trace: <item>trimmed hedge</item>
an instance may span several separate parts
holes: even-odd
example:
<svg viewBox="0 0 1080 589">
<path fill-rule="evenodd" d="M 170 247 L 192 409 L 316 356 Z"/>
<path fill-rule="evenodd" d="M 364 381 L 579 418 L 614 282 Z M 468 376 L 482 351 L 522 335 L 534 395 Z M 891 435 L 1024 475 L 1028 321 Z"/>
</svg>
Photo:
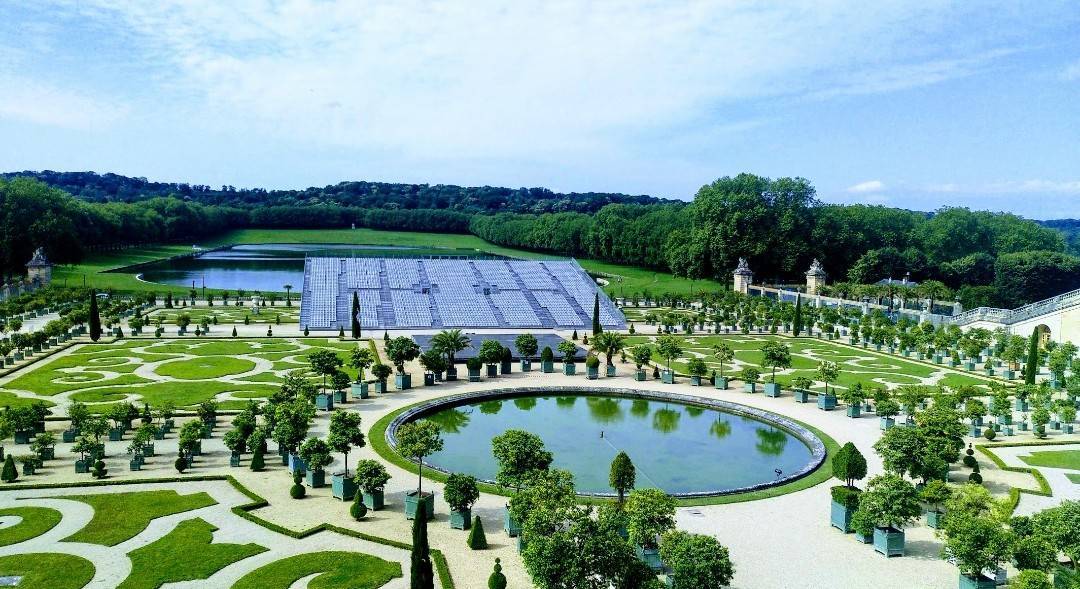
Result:
<svg viewBox="0 0 1080 589">
<path fill-rule="evenodd" d="M 1042 443 L 1011 443 L 995 444 L 991 446 L 985 445 L 977 445 L 976 449 L 986 456 L 1000 469 L 1005 471 L 1030 474 L 1037 482 L 1039 489 L 1035 490 L 1014 487 L 1010 488 L 1008 502 L 1010 514 L 1014 512 L 1019 502 L 1021 493 L 1037 496 L 1048 497 L 1052 496 L 1052 491 L 1047 481 L 1040 471 L 1034 468 L 1007 466 L 1002 459 L 992 452 L 992 448 L 999 447 L 1017 447 L 1074 444 L 1076 442 L 1044 442 Z"/>
</svg>

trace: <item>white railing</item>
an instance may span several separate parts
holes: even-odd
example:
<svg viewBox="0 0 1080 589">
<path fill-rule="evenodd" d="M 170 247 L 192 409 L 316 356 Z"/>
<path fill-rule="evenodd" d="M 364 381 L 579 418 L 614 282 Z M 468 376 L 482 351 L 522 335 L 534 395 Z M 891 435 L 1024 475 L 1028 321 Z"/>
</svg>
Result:
<svg viewBox="0 0 1080 589">
<path fill-rule="evenodd" d="M 953 322 L 958 325 L 963 325 L 982 320 L 1005 324 L 1010 324 L 1080 305 L 1080 289 L 1043 300 L 1028 304 L 1012 310 L 986 307 L 981 307 L 970 310 L 954 318 Z"/>
</svg>

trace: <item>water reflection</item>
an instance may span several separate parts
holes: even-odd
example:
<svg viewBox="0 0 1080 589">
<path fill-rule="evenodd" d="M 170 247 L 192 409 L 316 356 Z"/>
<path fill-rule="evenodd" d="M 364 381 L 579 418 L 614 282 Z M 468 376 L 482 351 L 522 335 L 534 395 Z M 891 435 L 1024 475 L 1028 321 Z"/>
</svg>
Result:
<svg viewBox="0 0 1080 589">
<path fill-rule="evenodd" d="M 489 401 L 481 402 L 479 405 L 479 409 L 481 413 L 489 415 L 494 415 L 499 413 L 503 406 L 503 400 L 491 400 Z"/>
<path fill-rule="evenodd" d="M 712 423 L 709 430 L 712 435 L 719 439 L 723 439 L 730 435 L 732 431 L 732 427 L 730 422 L 726 420 L 721 420 L 719 419 Z"/>
<path fill-rule="evenodd" d="M 532 409 L 536 406 L 537 402 L 537 397 L 519 397 L 514 399 L 514 405 L 519 409 L 524 411 L 528 411 Z"/>
<path fill-rule="evenodd" d="M 761 453 L 773 456 L 781 455 L 784 451 L 789 437 L 786 432 L 773 428 L 756 428 L 756 434 L 759 440 L 756 447 Z"/>
<path fill-rule="evenodd" d="M 631 404 L 630 413 L 636 417 L 640 418 L 644 418 L 648 417 L 650 410 L 650 405 L 647 400 L 639 399 L 634 399 Z"/>
<path fill-rule="evenodd" d="M 607 397 L 590 397 L 586 399 L 590 414 L 597 423 L 604 424 L 616 423 L 622 421 L 624 417 L 621 406 L 617 400 Z"/>
<path fill-rule="evenodd" d="M 666 407 L 656 411 L 653 415 L 653 420 L 652 425 L 655 430 L 666 434 L 674 432 L 678 429 L 681 413 L 672 409 Z"/>
<path fill-rule="evenodd" d="M 444 433 L 458 433 L 467 426 L 470 420 L 469 409 L 454 408 L 449 410 L 439 412 L 427 417 L 428 420 L 437 424 Z"/>
<path fill-rule="evenodd" d="M 575 404 L 577 402 L 578 396 L 561 396 L 556 398 L 556 406 L 563 408 L 572 408 Z"/>
</svg>

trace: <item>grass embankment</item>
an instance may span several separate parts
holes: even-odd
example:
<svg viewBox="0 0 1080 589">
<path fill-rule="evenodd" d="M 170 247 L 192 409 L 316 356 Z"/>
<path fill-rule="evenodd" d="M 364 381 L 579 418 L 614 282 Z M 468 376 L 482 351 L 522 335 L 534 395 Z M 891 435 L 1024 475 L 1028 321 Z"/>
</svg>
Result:
<svg viewBox="0 0 1080 589">
<path fill-rule="evenodd" d="M 839 444 L 821 430 L 793 418 L 787 417 L 813 433 L 824 443 L 826 450 L 826 457 L 820 466 L 809 474 L 796 480 L 784 484 L 755 491 L 717 496 L 680 499 L 676 502 L 681 506 L 695 506 L 729 504 L 769 498 L 807 489 L 829 480 L 832 476 L 831 458 L 839 450 Z M 390 447 L 386 440 L 386 431 L 392 421 L 399 415 L 421 403 L 417 403 L 400 408 L 378 420 L 369 431 L 367 439 L 370 446 L 381 458 L 407 471 L 415 474 L 419 471 L 416 463 L 400 455 Z M 486 483 L 478 483 L 481 492 L 503 496 L 510 496 L 513 490 Z M 440 482 L 445 482 L 448 476 L 429 467 L 422 472 L 425 477 Z M 580 502 L 588 504 L 597 504 L 607 501 L 603 499 L 582 497 Z"/>
<path fill-rule="evenodd" d="M 504 247 L 490 243 L 472 235 L 386 231 L 363 229 L 314 229 L 310 230 L 248 229 L 232 231 L 199 244 L 204 247 L 216 247 L 225 245 L 278 243 L 380 245 L 458 248 L 525 259 L 546 259 L 553 255 Z M 106 272 L 113 269 L 192 252 L 190 245 L 165 245 L 129 249 L 118 252 L 91 254 L 81 264 L 55 267 L 53 273 L 54 283 L 75 286 L 85 284 L 101 289 L 112 289 L 120 291 L 141 291 L 170 292 L 187 295 L 189 288 L 140 282 L 131 274 Z M 621 284 L 615 278 L 605 290 L 612 296 L 648 290 L 654 294 L 665 292 L 687 293 L 691 291 L 727 289 L 727 285 L 709 280 L 690 281 L 647 269 L 579 258 L 579 263 L 589 272 L 622 276 Z"/>
<path fill-rule="evenodd" d="M 216 501 L 204 492 L 182 495 L 173 490 L 151 491 L 70 496 L 63 498 L 86 503 L 93 508 L 94 514 L 90 522 L 83 528 L 63 541 L 81 542 L 111 546 L 119 544 L 141 533 L 153 519 L 215 505 Z"/>
<path fill-rule="evenodd" d="M 47 532 L 57 525 L 62 519 L 61 513 L 54 509 L 42 507 L 14 507 L 10 508 L 0 509 L 0 516 L 16 516 L 22 519 L 17 524 L 0 529 L 0 546 L 6 546 L 20 543 L 39 536 Z"/>
<path fill-rule="evenodd" d="M 301 554 L 276 561 L 255 570 L 241 578 L 231 589 L 287 589 L 299 580 L 312 574 L 321 573 L 308 582 L 307 589 L 377 589 L 394 579 L 402 576 L 400 563 L 392 563 L 373 556 L 350 552 L 330 551 L 324 552 Z"/>
</svg>

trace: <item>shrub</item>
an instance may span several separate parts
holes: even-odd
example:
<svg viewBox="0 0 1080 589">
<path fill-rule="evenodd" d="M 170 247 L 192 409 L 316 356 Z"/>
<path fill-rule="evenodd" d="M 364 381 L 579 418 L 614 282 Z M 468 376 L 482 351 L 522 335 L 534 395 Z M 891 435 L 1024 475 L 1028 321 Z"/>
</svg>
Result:
<svg viewBox="0 0 1080 589">
<path fill-rule="evenodd" d="M 694 589 L 702 587 L 724 587 L 729 585 L 734 575 L 734 568 L 730 559 L 728 549 L 711 536 L 674 531 L 665 535 L 661 548 L 661 555 L 664 563 L 669 569 L 673 589 Z"/>
<path fill-rule="evenodd" d="M 1055 588 L 1044 571 L 1029 569 L 1023 570 L 1010 582 L 1009 587 L 1012 589 L 1051 589 Z"/>
<path fill-rule="evenodd" d="M 179 473 L 183 473 L 187 469 L 188 465 L 186 458 L 180 455 L 174 462 L 174 467 Z"/>
<path fill-rule="evenodd" d="M 857 509 L 858 505 L 859 497 L 861 490 L 856 487 L 851 487 L 843 485 L 840 485 L 831 487 L 831 496 L 833 501 L 844 506 L 849 509 Z"/>
<path fill-rule="evenodd" d="M 867 464 L 865 458 L 853 443 L 848 442 L 836 453 L 832 461 L 834 477 L 844 481 L 847 486 L 854 487 L 854 481 L 863 479 L 867 473 Z"/>
<path fill-rule="evenodd" d="M 468 535 L 467 544 L 470 549 L 477 550 L 487 549 L 488 545 L 485 532 L 483 526 L 482 521 L 479 516 L 474 516 L 470 531 Z"/>
<path fill-rule="evenodd" d="M 288 492 L 293 499 L 300 499 L 306 496 L 306 489 L 302 483 L 302 475 L 298 472 L 293 475 L 293 484 Z"/>
<path fill-rule="evenodd" d="M 264 455 L 261 443 L 255 447 L 249 466 L 251 470 L 257 472 L 262 471 L 265 467 Z"/>
<path fill-rule="evenodd" d="M 366 515 L 368 510 L 363 501 L 363 497 L 362 493 L 358 492 L 355 495 L 354 500 L 350 508 L 350 514 L 354 520 L 359 521 L 363 519 Z"/>
<path fill-rule="evenodd" d="M 369 494 L 374 492 L 381 491 L 385 485 L 391 478 L 385 468 L 380 462 L 370 459 L 361 460 L 356 464 L 354 480 L 361 489 Z"/>
<path fill-rule="evenodd" d="M 707 366 L 703 359 L 695 357 L 688 360 L 687 369 L 691 375 L 700 377 L 704 375 L 708 372 Z"/>
<path fill-rule="evenodd" d="M 977 472 L 972 472 L 968 478 L 969 483 L 982 484 L 983 480 L 981 474 Z"/>
<path fill-rule="evenodd" d="M 989 441 L 993 441 L 996 436 L 996 431 L 991 427 L 987 427 L 983 433 L 983 437 Z"/>
<path fill-rule="evenodd" d="M 551 348 L 545 345 L 541 353 L 541 360 L 544 362 L 553 362 L 554 358 L 554 354 Z"/>
<path fill-rule="evenodd" d="M 496 557 L 496 560 L 493 571 L 488 580 L 488 589 L 506 589 L 507 585 L 507 581 L 505 575 L 501 572 L 502 568 L 500 563 L 500 559 Z"/>
<path fill-rule="evenodd" d="M 977 465 L 977 461 L 974 456 L 967 455 L 963 457 L 963 465 L 969 468 L 972 468 Z"/>
<path fill-rule="evenodd" d="M 472 372 L 476 372 L 480 370 L 483 364 L 481 360 L 477 357 L 472 357 L 467 359 L 465 363 L 468 369 Z"/>
<path fill-rule="evenodd" d="M 626 510 L 630 540 L 635 544 L 647 548 L 656 548 L 658 537 L 675 527 L 675 500 L 664 492 L 657 489 L 643 489 L 632 491 L 626 503 Z"/>
<path fill-rule="evenodd" d="M 16 481 L 18 477 L 18 471 L 14 461 L 13 456 L 9 454 L 5 459 L 2 471 L 0 474 L 0 479 L 7 483 L 12 483 Z"/>
<path fill-rule="evenodd" d="M 760 369 L 748 366 L 741 369 L 738 373 L 738 378 L 746 383 L 753 383 L 757 381 L 760 376 Z"/>
<path fill-rule="evenodd" d="M 447 478 L 444 488 L 444 498 L 452 510 L 460 512 L 470 509 L 480 496 L 475 477 L 460 473 L 453 473 Z"/>
<path fill-rule="evenodd" d="M 101 460 L 96 461 L 92 470 L 91 475 L 95 478 L 99 479 L 103 479 L 107 475 L 108 471 L 105 467 L 105 463 Z"/>
<path fill-rule="evenodd" d="M 594 370 L 599 368 L 600 363 L 600 359 L 595 355 L 591 354 L 586 357 L 586 364 L 587 368 Z"/>
</svg>

